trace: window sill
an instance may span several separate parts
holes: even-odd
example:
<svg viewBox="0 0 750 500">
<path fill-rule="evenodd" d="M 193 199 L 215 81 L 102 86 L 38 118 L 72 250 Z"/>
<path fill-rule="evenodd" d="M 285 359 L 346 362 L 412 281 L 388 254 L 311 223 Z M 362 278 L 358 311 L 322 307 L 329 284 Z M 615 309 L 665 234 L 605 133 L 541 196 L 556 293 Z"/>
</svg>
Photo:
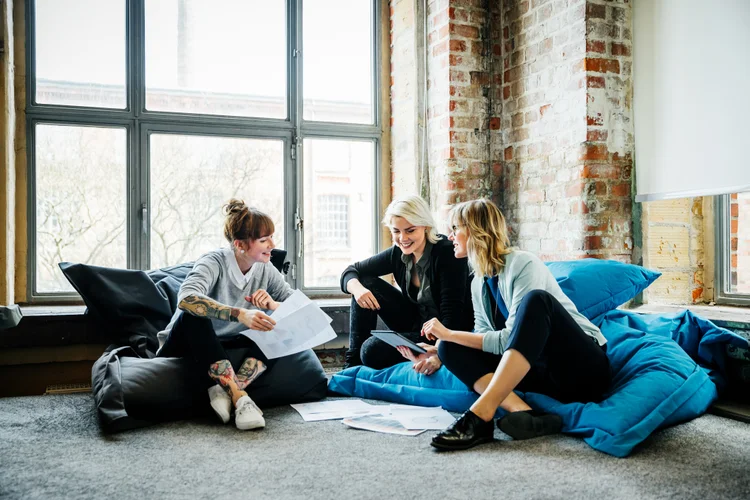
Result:
<svg viewBox="0 0 750 500">
<path fill-rule="evenodd" d="M 676 313 L 688 309 L 693 313 L 709 320 L 722 327 L 731 329 L 736 328 L 745 330 L 750 329 L 750 307 L 731 306 L 721 305 L 674 305 L 652 304 L 642 304 L 625 310 L 636 312 L 642 314 L 655 314 Z"/>
<path fill-rule="evenodd" d="M 20 307 L 23 315 L 19 326 L 0 332 L 0 349 L 50 348 L 75 345 L 102 344 L 103 338 L 96 325 L 85 313 L 86 307 L 82 305 L 28 305 Z M 337 338 L 315 349 L 340 349 L 348 346 L 349 315 L 350 299 L 313 299 L 333 320 L 331 326 L 337 334 Z"/>
</svg>

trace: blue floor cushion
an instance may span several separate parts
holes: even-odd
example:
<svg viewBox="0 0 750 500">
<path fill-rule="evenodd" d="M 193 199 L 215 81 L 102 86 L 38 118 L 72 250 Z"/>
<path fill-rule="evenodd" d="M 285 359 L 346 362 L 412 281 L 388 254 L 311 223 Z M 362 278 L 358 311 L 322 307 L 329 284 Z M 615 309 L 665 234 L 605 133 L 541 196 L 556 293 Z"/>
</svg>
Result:
<svg viewBox="0 0 750 500">
<path fill-rule="evenodd" d="M 616 310 L 608 312 L 596 320 L 609 342 L 608 352 L 613 372 L 613 383 L 603 402 L 586 404 L 576 403 L 563 404 L 549 397 L 534 393 L 518 393 L 530 406 L 562 415 L 564 423 L 563 432 L 582 437 L 593 448 L 618 457 L 626 456 L 655 430 L 694 418 L 704 413 L 717 397 L 717 384 L 723 384 L 721 375 L 726 344 L 747 347 L 748 341 L 686 311 L 673 315 L 641 315 Z M 329 391 L 345 395 L 426 406 L 441 406 L 449 411 L 462 412 L 478 397 L 444 367 L 431 376 L 416 374 L 408 361 L 381 371 L 357 366 L 334 375 L 329 383 Z"/>
</svg>

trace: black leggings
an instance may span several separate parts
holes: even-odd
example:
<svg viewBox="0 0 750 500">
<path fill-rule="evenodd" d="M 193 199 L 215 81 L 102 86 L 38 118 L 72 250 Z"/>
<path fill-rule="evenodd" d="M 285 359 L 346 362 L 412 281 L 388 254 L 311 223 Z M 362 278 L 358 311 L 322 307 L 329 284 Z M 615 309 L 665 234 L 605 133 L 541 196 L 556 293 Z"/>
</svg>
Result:
<svg viewBox="0 0 750 500">
<path fill-rule="evenodd" d="M 219 340 L 213 327 L 211 319 L 203 317 L 197 317 L 184 311 L 176 320 L 164 345 L 158 353 L 158 357 L 178 357 L 190 359 L 193 365 L 192 374 L 194 383 L 204 385 L 208 388 L 217 382 L 208 375 L 210 365 L 220 360 L 230 360 L 225 349 L 245 348 L 246 352 L 241 362 L 249 356 L 263 361 L 270 370 L 272 364 L 253 341 L 243 335 L 239 335 L 225 339 Z M 240 366 L 233 366 L 234 371 Z"/>
<path fill-rule="evenodd" d="M 562 402 L 581 402 L 600 401 L 610 384 L 611 377 L 605 345 L 600 347 L 594 339 L 586 334 L 559 302 L 547 292 L 542 290 L 533 290 L 526 295 L 517 309 L 516 318 L 506 349 L 514 349 L 521 353 L 531 365 L 530 370 L 515 389 L 524 392 L 535 392 L 547 395 Z M 476 381 L 485 375 L 494 373 L 498 366 L 501 356 L 449 342 L 441 341 L 438 348 L 439 356 L 445 366 L 472 390 Z"/>
<path fill-rule="evenodd" d="M 376 328 L 378 316 L 382 319 L 389 329 L 400 333 L 414 342 L 428 342 L 425 338 L 420 336 L 421 327 L 428 318 L 422 318 L 418 306 L 403 296 L 401 291 L 380 278 L 366 278 L 361 279 L 362 285 L 371 291 L 380 305 L 380 309 L 376 311 L 360 307 L 353 297 L 351 302 L 350 321 L 349 348 L 346 353 L 346 361 L 348 366 L 353 366 L 361 364 L 376 369 L 381 369 L 406 361 L 396 349 L 383 341 L 371 336 L 370 331 Z"/>
</svg>

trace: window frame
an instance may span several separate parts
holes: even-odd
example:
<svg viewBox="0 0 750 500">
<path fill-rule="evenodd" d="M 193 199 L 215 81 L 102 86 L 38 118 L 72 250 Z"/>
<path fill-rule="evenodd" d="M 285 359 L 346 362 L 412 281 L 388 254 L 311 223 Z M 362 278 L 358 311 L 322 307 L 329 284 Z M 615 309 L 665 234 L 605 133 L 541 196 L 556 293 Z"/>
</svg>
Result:
<svg viewBox="0 0 750 500">
<path fill-rule="evenodd" d="M 289 284 L 314 297 L 333 297 L 344 296 L 337 287 L 304 287 L 304 239 L 303 140 L 307 138 L 372 141 L 375 156 L 372 182 L 373 198 L 373 254 L 379 250 L 380 232 L 378 215 L 381 204 L 382 137 L 381 56 L 382 15 L 379 0 L 370 0 L 372 27 L 370 49 L 372 68 L 372 104 L 373 122 L 369 124 L 303 121 L 303 81 L 302 12 L 304 0 L 285 0 L 286 11 L 287 79 L 286 119 L 261 118 L 154 111 L 145 109 L 145 0 L 125 0 L 126 109 L 100 108 L 36 103 L 36 88 L 35 0 L 28 0 L 25 5 L 26 51 L 26 99 L 27 221 L 27 303 L 81 303 L 78 293 L 49 293 L 36 290 L 37 253 L 36 230 L 36 171 L 35 130 L 38 123 L 78 126 L 124 127 L 127 134 L 127 153 L 126 262 L 129 269 L 148 269 L 150 256 L 150 228 L 143 223 L 142 207 L 150 208 L 149 133 L 191 134 L 208 136 L 277 139 L 284 142 L 284 176 L 286 189 L 284 205 L 285 250 L 292 269 L 287 277 Z M 296 214 L 302 219 L 302 225 L 295 227 Z"/>
<path fill-rule="evenodd" d="M 750 306 L 750 294 L 744 294 L 731 292 L 731 194 L 714 196 L 715 226 L 715 284 L 714 289 L 715 296 L 714 301 L 718 304 L 745 306 Z"/>
</svg>

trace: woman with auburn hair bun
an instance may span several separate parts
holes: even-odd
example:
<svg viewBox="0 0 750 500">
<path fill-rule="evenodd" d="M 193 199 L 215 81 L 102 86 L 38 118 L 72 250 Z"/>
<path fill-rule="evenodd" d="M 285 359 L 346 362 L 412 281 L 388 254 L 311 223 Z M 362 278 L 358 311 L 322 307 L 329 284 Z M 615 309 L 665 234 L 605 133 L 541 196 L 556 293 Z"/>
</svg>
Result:
<svg viewBox="0 0 750 500">
<path fill-rule="evenodd" d="M 261 411 L 244 390 L 272 364 L 253 341 L 238 333 L 248 328 L 261 331 L 270 331 L 276 322 L 268 315 L 294 292 L 270 261 L 275 227 L 270 217 L 256 208 L 248 207 L 242 200 L 232 199 L 224 207 L 225 220 L 224 234 L 231 246 L 208 252 L 199 258 L 178 291 L 178 309 L 166 329 L 158 334 L 162 346 L 156 355 L 163 357 L 184 357 L 193 360 L 195 380 L 206 384 L 211 406 L 224 423 L 228 423 L 235 408 L 235 425 L 242 431 L 266 426 Z M 251 355 L 238 367 L 233 367 L 225 350 L 231 347 L 249 347 Z"/>
<path fill-rule="evenodd" d="M 497 422 L 498 428 L 515 439 L 526 439 L 561 432 L 563 423 L 559 416 L 532 410 L 514 391 L 542 393 L 563 402 L 589 402 L 601 400 L 611 381 L 605 339 L 598 328 L 580 313 L 561 289 L 545 264 L 531 253 L 510 248 L 504 216 L 493 202 L 482 199 L 457 204 L 450 213 L 451 240 L 457 258 L 468 257 L 475 274 L 471 288 L 475 319 L 474 332 L 454 330 L 435 319 L 425 322 L 421 332 L 429 339 L 441 339 L 438 352 L 445 366 L 480 396 L 472 406 L 448 428 L 434 436 L 431 445 L 442 450 L 460 450 L 493 440 L 495 411 L 500 407 L 508 413 Z"/>
<path fill-rule="evenodd" d="M 434 341 L 420 344 L 428 352 L 416 355 L 407 347 L 395 348 L 372 336 L 370 332 L 375 329 L 378 317 L 391 329 L 416 342 L 423 340 L 420 335 L 421 324 L 432 318 L 439 318 L 442 323 L 457 329 L 470 329 L 474 323 L 471 305 L 469 270 L 466 258 L 456 258 L 450 242 L 436 231 L 434 220 L 427 203 L 418 196 L 408 196 L 395 200 L 387 207 L 382 223 L 389 227 L 393 241 L 392 247 L 370 258 L 353 264 L 345 269 L 341 277 L 341 290 L 353 296 L 351 304 L 349 348 L 346 354 L 346 367 L 363 365 L 378 369 L 385 368 L 408 359 L 413 362 L 414 370 L 429 376 L 442 366 Z M 379 277 L 393 274 L 398 289 Z"/>
</svg>

